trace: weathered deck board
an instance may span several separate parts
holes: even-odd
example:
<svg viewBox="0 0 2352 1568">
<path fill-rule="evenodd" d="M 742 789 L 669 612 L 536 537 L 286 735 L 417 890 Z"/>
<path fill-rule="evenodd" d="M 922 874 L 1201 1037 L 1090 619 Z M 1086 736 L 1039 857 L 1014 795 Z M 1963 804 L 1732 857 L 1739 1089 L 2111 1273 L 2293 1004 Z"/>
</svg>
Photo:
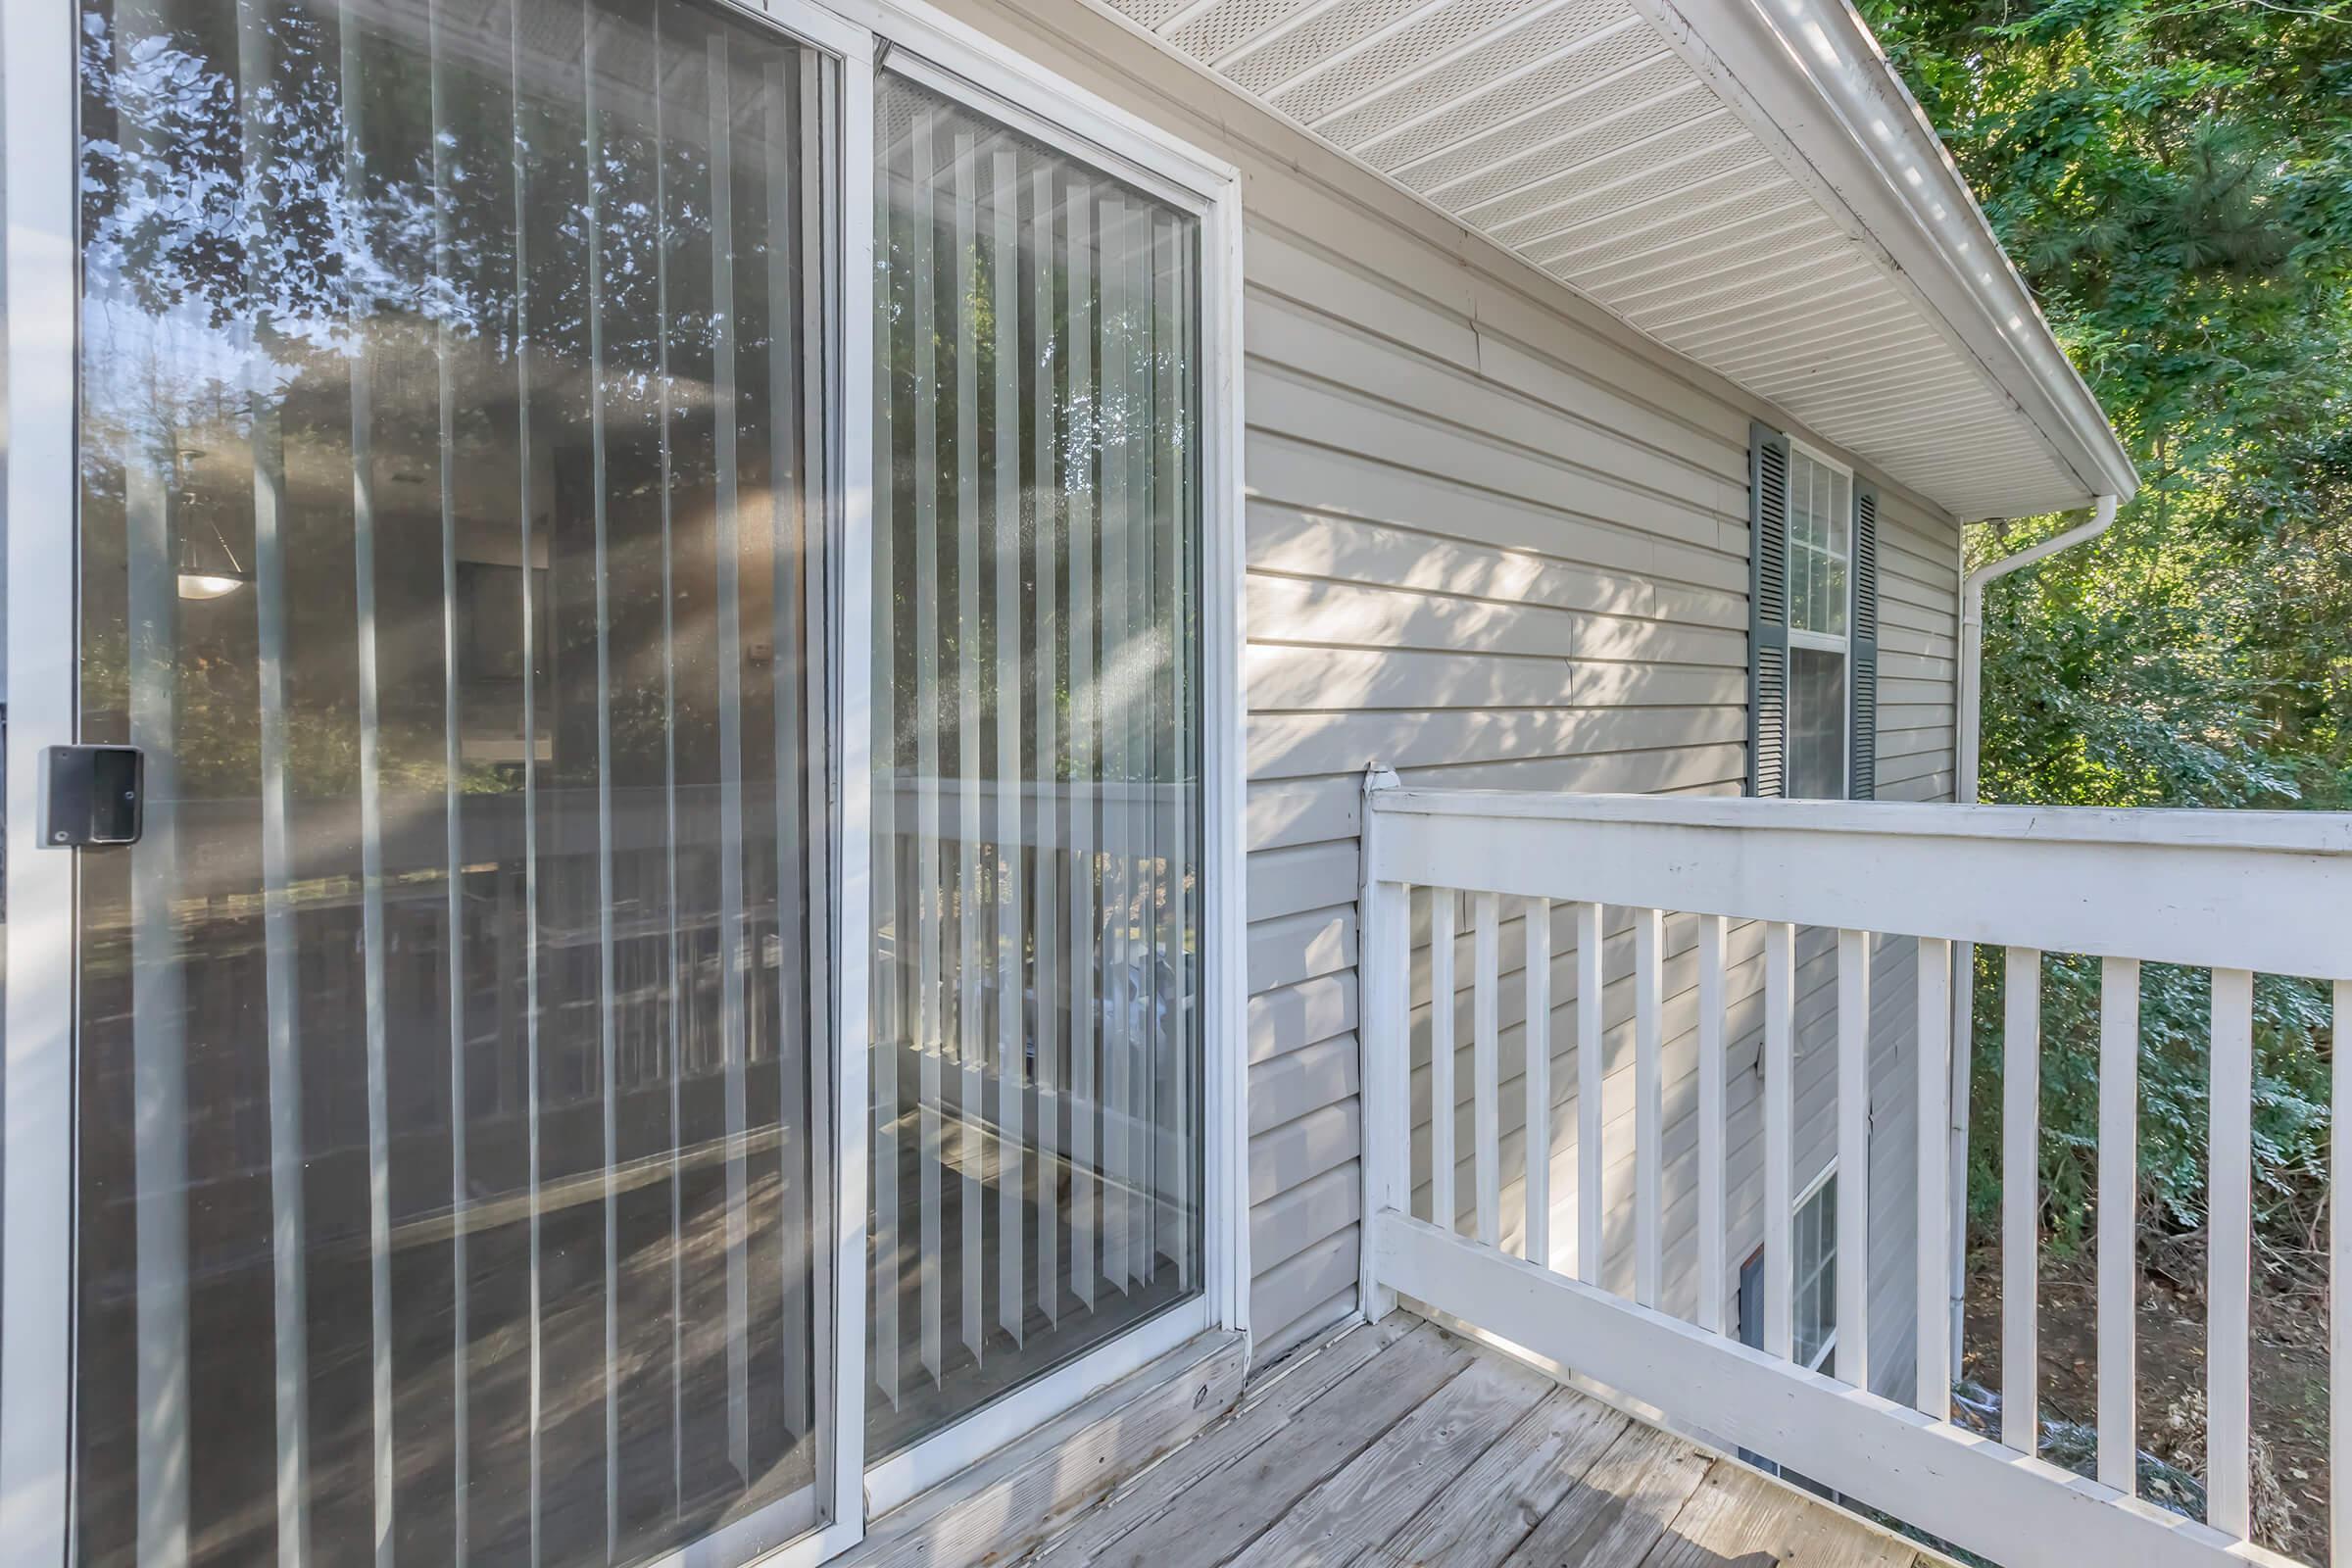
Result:
<svg viewBox="0 0 2352 1568">
<path fill-rule="evenodd" d="M 1036 1568 L 1301 1568 L 1329 1563 L 1394 1568 L 1950 1568 L 1947 1562 L 1751 1468 L 1563 1388 L 1501 1354 L 1398 1315 L 1259 1374 L 1232 1412 L 1077 1516 L 1071 1526 L 1022 1558 L 1014 1542 L 971 1559 Z"/>
<path fill-rule="evenodd" d="M 1639 1563 L 1660 1543 L 1706 1474 L 1711 1458 L 1679 1437 L 1631 1421 L 1616 1443 L 1506 1560 L 1506 1568 L 1569 1568 Z"/>
<path fill-rule="evenodd" d="M 1142 1520 L 1110 1545 L 1088 1556 L 1062 1561 L 1120 1568 L 1220 1568 L 1285 1516 L 1306 1494 L 1442 1389 L 1479 1356 L 1467 1344 L 1431 1326 L 1406 1336 L 1327 1391 L 1263 1442 L 1188 1490 L 1155 1516 Z"/>
<path fill-rule="evenodd" d="M 1480 1357 L 1294 1507 L 1232 1560 L 1233 1568 L 1303 1568 L 1351 1561 L 1360 1553 L 1383 1544 L 1442 1489 L 1456 1481 L 1510 1425 L 1540 1402 L 1555 1384 L 1531 1368 L 1491 1357 Z"/>
<path fill-rule="evenodd" d="M 1501 1562 L 1560 1502 L 1627 1429 L 1628 1418 L 1618 1411 L 1565 1389 L 1557 1389 L 1510 1429 L 1454 1485 L 1445 1490 L 1383 1546 L 1383 1555 L 1398 1564 L 1485 1568 Z"/>
<path fill-rule="evenodd" d="M 1299 1351 L 1250 1382 L 1237 1411 L 1159 1463 L 1118 1486 L 1102 1505 L 1090 1510 L 1053 1544 L 1057 1563 L 1087 1563 L 1107 1557 L 1117 1542 L 1143 1523 L 1160 1518 L 1173 1500 L 1200 1481 L 1249 1454 L 1284 1428 L 1298 1413 L 1406 1335 L 1430 1332 L 1399 1313 L 1381 1324 L 1355 1330 L 1317 1349 Z"/>
<path fill-rule="evenodd" d="M 1809 1568 L 1908 1568 L 1920 1558 L 1916 1548 L 1859 1525 L 1826 1506 L 1808 1504 L 1802 1497 L 1735 1459 L 1716 1458 L 1694 1494 L 1676 1516 L 1671 1531 L 1642 1562 L 1642 1568 L 1713 1568 L 1730 1561 L 1802 1562 Z"/>
</svg>

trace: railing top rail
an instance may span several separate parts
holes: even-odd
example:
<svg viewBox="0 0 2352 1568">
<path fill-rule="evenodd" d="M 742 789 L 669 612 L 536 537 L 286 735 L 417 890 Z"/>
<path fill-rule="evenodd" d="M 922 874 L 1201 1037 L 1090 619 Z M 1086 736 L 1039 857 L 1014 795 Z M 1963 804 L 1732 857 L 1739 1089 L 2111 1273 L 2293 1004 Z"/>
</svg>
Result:
<svg viewBox="0 0 2352 1568">
<path fill-rule="evenodd" d="M 1742 797 L 1552 793 L 1501 790 L 1396 788 L 1372 792 L 1366 799 L 1381 813 L 1815 833 L 2229 851 L 2352 858 L 2352 812 L 2069 808 L 1920 803 L 1767 800 Z"/>
<path fill-rule="evenodd" d="M 1390 788 L 1368 792 L 1368 870 L 1375 880 L 1874 932 L 2326 979 L 2352 979 L 2352 816 L 2285 813 L 2070 810 L 2028 808 L 1564 795 Z"/>
</svg>

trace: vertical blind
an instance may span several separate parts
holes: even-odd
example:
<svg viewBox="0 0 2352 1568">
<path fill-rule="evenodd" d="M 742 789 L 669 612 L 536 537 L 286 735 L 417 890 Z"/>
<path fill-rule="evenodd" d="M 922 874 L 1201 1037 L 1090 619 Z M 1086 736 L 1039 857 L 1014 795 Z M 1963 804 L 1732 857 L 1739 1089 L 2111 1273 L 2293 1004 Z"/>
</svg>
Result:
<svg viewBox="0 0 2352 1568">
<path fill-rule="evenodd" d="M 877 366 L 875 494 L 873 1175 L 869 1454 L 888 1452 L 1200 1289 L 1199 247 L 1199 220 L 896 74 L 877 85 Z"/>
<path fill-rule="evenodd" d="M 717 6 L 679 0 L 83 0 L 82 730 L 145 750 L 150 796 L 142 844 L 80 858 L 74 1545 L 83 1564 L 628 1563 L 767 1507 L 783 1536 L 815 1519 L 830 1325 L 822 648 L 829 320 L 839 86 L 829 61 Z"/>
</svg>

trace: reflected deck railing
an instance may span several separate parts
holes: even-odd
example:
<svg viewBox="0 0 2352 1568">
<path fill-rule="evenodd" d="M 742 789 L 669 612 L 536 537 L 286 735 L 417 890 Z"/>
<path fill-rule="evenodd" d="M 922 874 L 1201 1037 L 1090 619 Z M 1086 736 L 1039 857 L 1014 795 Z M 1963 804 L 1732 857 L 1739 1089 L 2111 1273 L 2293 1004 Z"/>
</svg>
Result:
<svg viewBox="0 0 2352 1568">
<path fill-rule="evenodd" d="M 1378 769 L 1367 779 L 1363 871 L 1364 1281 L 1375 1318 L 1404 1298 L 1559 1363 L 1684 1425 L 1760 1454 L 2004 1568 L 2118 1561 L 2158 1568 L 2288 1560 L 2251 1542 L 2250 1311 L 2254 975 L 2331 982 L 2336 1018 L 2352 1017 L 2352 816 L 1581 796 L 1402 788 Z M 2098 1191 L 2134 1190 L 2140 965 L 2149 961 L 2212 971 L 2206 1520 L 2193 1521 L 2135 1496 L 2135 1235 L 2131 1202 L 2098 1206 L 2097 1477 L 2080 1476 L 2035 1456 L 2038 978 L 2044 953 L 2101 960 Z M 1977 1434 L 1951 1421 L 1953 957 L 1972 944 L 2006 949 L 2001 1435 Z M 1871 952 L 1874 940 L 1916 948 L 1916 1205 L 1915 1373 L 1909 1405 L 1870 1393 L 1869 1250 Z M 1797 927 L 1836 931 L 1837 1309 L 1833 1359 L 1811 1371 L 1790 1358 Z M 1726 1167 L 1727 954 L 1736 923 L 1762 924 L 1763 1348 L 1729 1337 Z M 1523 1105 L 1551 1106 L 1554 904 L 1572 924 L 1577 1085 L 1570 1233 L 1552 1243 L 1552 1159 L 1525 1159 L 1517 1213 L 1505 1213 L 1501 926 L 1507 906 L 1524 938 Z M 1690 1321 L 1664 1310 L 1666 920 L 1696 917 L 1696 1294 Z M 1634 1065 L 1631 1238 L 1604 1233 L 1604 907 L 1633 915 Z M 1454 894 L 1427 901 L 1428 996 L 1468 994 L 1468 1205 L 1455 1204 L 1457 1119 L 1427 1108 L 1458 1103 L 1455 1007 L 1431 1007 L 1415 1071 L 1413 890 Z M 2352 1355 L 2352 1216 L 2331 1202 L 2332 1348 Z M 2333 1451 L 2352 1452 L 2352 1377 L 2328 1379 Z M 2352 1486 L 2334 1488 L 2333 1563 L 2352 1564 Z M 1603 1287 L 1605 1253 L 1631 1243 L 1632 1298 Z M 2352 1052 L 2336 1054 L 2333 1093 L 2352 1104 Z M 1553 1148 L 1549 1115 L 1526 1118 L 1532 1146 Z M 1454 926 L 1465 900 L 1467 950 Z"/>
</svg>

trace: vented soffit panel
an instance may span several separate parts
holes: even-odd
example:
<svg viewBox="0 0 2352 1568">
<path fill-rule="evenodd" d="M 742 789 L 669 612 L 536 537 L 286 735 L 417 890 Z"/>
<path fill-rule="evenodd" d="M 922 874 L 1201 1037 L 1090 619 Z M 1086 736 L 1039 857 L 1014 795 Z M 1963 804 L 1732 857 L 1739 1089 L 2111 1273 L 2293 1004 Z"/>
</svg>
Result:
<svg viewBox="0 0 2352 1568">
<path fill-rule="evenodd" d="M 2090 394 L 2067 363 L 1935 135 L 1844 0 L 1095 0 L 1279 116 L 1601 306 L 1645 335 L 1785 409 L 1793 419 L 1963 519 L 2075 509 L 2137 487 L 2129 461 Z"/>
</svg>

